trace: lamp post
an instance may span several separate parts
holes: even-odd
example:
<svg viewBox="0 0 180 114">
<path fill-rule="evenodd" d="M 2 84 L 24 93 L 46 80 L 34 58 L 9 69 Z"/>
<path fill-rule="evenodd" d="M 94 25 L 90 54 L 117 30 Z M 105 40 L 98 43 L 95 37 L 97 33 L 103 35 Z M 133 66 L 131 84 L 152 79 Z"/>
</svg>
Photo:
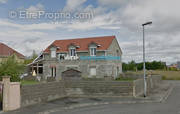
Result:
<svg viewBox="0 0 180 114">
<path fill-rule="evenodd" d="M 143 31 L 143 64 L 144 78 L 144 97 L 146 97 L 147 89 L 146 75 L 146 71 L 145 60 L 145 33 L 144 28 L 147 24 L 148 25 L 152 24 L 152 22 L 147 22 L 143 24 L 142 23 Z"/>
</svg>

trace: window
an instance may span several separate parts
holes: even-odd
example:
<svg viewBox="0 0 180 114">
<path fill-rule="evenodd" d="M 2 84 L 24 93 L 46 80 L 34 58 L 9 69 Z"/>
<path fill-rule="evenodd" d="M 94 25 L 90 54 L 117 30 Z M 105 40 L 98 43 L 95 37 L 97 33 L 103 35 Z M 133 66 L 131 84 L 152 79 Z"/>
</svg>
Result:
<svg viewBox="0 0 180 114">
<path fill-rule="evenodd" d="M 51 71 L 51 75 L 53 78 L 54 72 L 54 68 L 52 66 Z"/>
<path fill-rule="evenodd" d="M 43 74 L 43 64 L 38 64 L 38 66 L 39 74 Z"/>
<path fill-rule="evenodd" d="M 59 58 L 60 60 L 64 60 L 65 58 L 65 54 L 59 54 Z"/>
<path fill-rule="evenodd" d="M 74 48 L 70 49 L 70 56 L 76 56 L 76 53 Z"/>
<path fill-rule="evenodd" d="M 96 48 L 90 48 L 90 55 L 92 56 L 96 56 Z"/>
<path fill-rule="evenodd" d="M 51 75 L 52 77 L 56 77 L 56 67 L 52 67 L 51 70 Z"/>
<path fill-rule="evenodd" d="M 55 50 L 51 50 L 51 58 L 55 58 L 56 56 L 56 51 Z"/>
</svg>

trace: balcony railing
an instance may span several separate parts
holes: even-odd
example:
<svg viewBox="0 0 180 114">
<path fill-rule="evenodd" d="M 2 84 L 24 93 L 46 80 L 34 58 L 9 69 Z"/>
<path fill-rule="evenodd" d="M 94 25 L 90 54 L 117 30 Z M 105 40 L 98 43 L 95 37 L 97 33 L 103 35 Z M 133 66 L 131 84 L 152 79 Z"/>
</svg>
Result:
<svg viewBox="0 0 180 114">
<path fill-rule="evenodd" d="M 79 59 L 82 60 L 120 60 L 120 56 L 80 56 Z"/>
</svg>

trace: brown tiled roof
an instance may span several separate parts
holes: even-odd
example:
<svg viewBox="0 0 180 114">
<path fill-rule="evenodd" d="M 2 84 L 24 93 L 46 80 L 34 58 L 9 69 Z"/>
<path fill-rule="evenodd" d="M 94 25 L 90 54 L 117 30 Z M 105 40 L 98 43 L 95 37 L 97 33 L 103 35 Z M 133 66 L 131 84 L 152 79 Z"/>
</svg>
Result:
<svg viewBox="0 0 180 114">
<path fill-rule="evenodd" d="M 50 50 L 49 50 L 51 46 L 55 46 L 60 48 L 56 51 L 59 52 L 67 52 L 68 50 L 68 46 L 72 44 L 80 47 L 76 49 L 78 50 L 76 51 L 85 51 L 89 50 L 88 47 L 89 44 L 91 43 L 95 43 L 101 46 L 96 49 L 99 50 L 107 50 L 111 43 L 112 43 L 113 39 L 115 39 L 115 36 L 104 36 L 100 37 L 94 37 L 84 38 L 72 39 L 60 40 L 56 40 L 49 46 L 44 50 L 44 52 L 49 53 Z"/>
<path fill-rule="evenodd" d="M 13 49 L 2 43 L 0 43 L 0 56 L 2 56 L 6 57 L 10 56 L 14 54 L 18 57 L 20 58 L 24 58 L 26 57 Z"/>
</svg>

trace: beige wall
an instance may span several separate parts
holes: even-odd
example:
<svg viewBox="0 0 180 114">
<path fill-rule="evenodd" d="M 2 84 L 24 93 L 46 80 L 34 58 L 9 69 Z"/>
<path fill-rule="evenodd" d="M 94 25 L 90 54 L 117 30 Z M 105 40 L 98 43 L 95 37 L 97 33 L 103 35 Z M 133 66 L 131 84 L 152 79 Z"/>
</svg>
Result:
<svg viewBox="0 0 180 114">
<path fill-rule="evenodd" d="M 14 110 L 20 108 L 20 83 L 18 82 L 10 82 L 10 78 L 9 76 L 5 76 L 4 78 L 3 76 L 3 82 L 2 80 L 3 86 L 3 111 L 7 111 Z"/>
<path fill-rule="evenodd" d="M 10 110 L 14 110 L 18 108 L 20 108 L 20 83 L 18 82 L 11 82 L 10 85 L 9 100 L 9 108 Z"/>
<path fill-rule="evenodd" d="M 23 59 L 16 57 L 17 62 L 22 63 L 24 63 L 24 59 Z M 5 61 L 3 60 L 7 60 L 8 57 L 0 57 L 0 62 Z"/>
</svg>

